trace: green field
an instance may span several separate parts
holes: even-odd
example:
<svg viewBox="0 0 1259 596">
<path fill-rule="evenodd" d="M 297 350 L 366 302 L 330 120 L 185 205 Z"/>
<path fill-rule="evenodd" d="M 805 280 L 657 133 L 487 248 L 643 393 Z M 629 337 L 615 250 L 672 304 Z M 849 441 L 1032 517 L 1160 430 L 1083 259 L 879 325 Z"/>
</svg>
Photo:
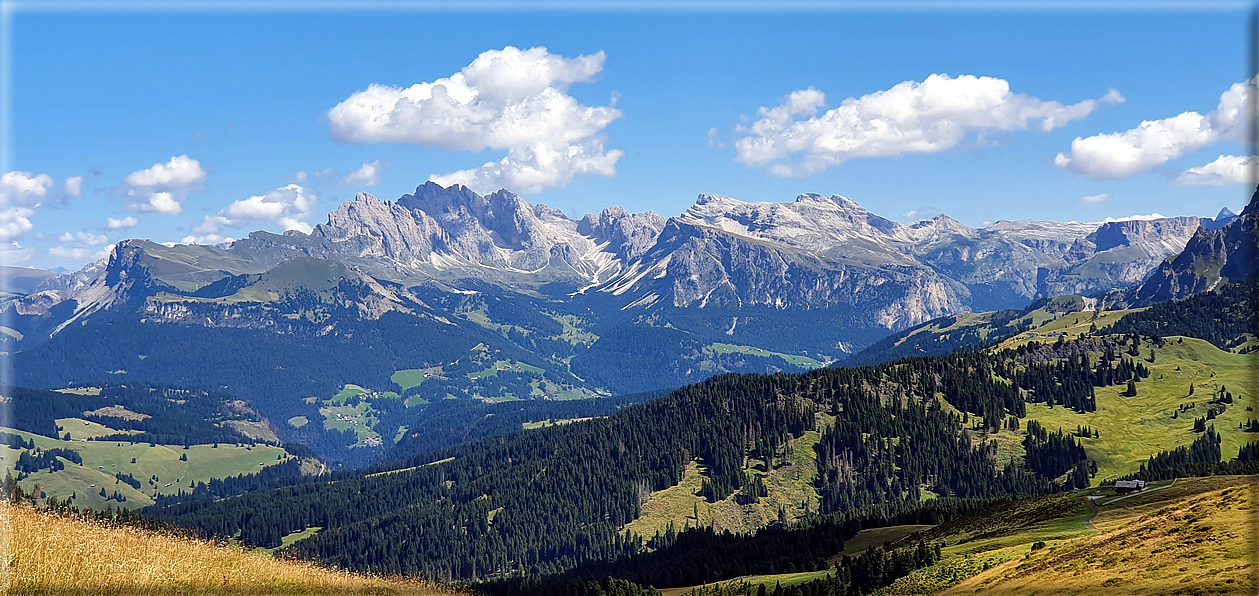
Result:
<svg viewBox="0 0 1259 596">
<path fill-rule="evenodd" d="M 543 421 L 528 422 L 522 423 L 522 428 L 528 430 L 553 426 L 557 426 L 594 419 L 596 417 L 578 417 L 580 418 L 562 419 L 550 419 Z"/>
<path fill-rule="evenodd" d="M 829 363 L 806 356 L 774 352 L 751 346 L 721 343 L 712 343 L 711 348 L 718 354 L 729 354 L 733 353 L 763 357 L 777 357 L 797 367 L 808 369 L 821 368 Z"/>
<path fill-rule="evenodd" d="M 369 390 L 354 384 L 346 384 L 338 393 L 331 398 L 332 402 L 340 405 L 344 404 L 351 399 L 369 392 Z"/>
<path fill-rule="evenodd" d="M 326 406 L 319 409 L 320 413 L 324 418 L 323 425 L 325 429 L 344 431 L 348 430 L 354 432 L 360 444 L 371 444 L 382 440 L 380 434 L 373 429 L 379 421 L 375 411 L 367 401 L 359 401 L 354 406 L 348 405 Z"/>
<path fill-rule="evenodd" d="M 77 418 L 62 418 L 55 421 L 63 437 L 68 432 L 71 440 L 86 439 L 94 439 L 100 437 L 121 434 L 136 434 L 140 431 L 122 430 L 117 430 L 96 422 Z"/>
<path fill-rule="evenodd" d="M 394 372 L 390 380 L 405 391 L 414 387 L 420 386 L 429 374 L 423 369 L 405 369 Z"/>
<path fill-rule="evenodd" d="M 453 457 L 449 457 L 443 459 L 411 467 L 368 474 L 364 478 L 370 478 L 394 474 L 402 473 L 418 469 L 424 467 L 438 465 L 452 461 L 456 458 Z"/>
<path fill-rule="evenodd" d="M 291 533 L 286 535 L 281 538 L 281 545 L 273 549 L 268 549 L 272 552 L 289 546 L 299 541 L 314 535 L 323 528 L 320 526 L 313 526 L 301 531 Z"/>
<path fill-rule="evenodd" d="M 522 372 L 540 375 L 544 373 L 543 369 L 527 364 L 509 360 L 497 360 L 487 368 L 467 374 L 468 379 L 474 379 L 488 377 L 496 377 L 499 371 L 510 372 Z"/>
<path fill-rule="evenodd" d="M 1099 438 L 1080 438 L 1090 458 L 1098 462 L 1099 470 L 1096 481 L 1134 472 L 1152 454 L 1191 443 L 1197 435 L 1192 430 L 1194 418 L 1206 417 L 1207 403 L 1218 386 L 1224 386 L 1234 395 L 1234 403 L 1210 422 L 1222 436 L 1222 451 L 1225 459 L 1235 457 L 1241 444 L 1259 438 L 1241 431 L 1237 426 L 1249 418 L 1259 418 L 1259 414 L 1245 411 L 1246 405 L 1255 402 L 1251 384 L 1259 354 L 1239 355 L 1223 351 L 1205 341 L 1192 338 L 1167 337 L 1164 347 L 1155 349 L 1155 363 L 1142 362 L 1151 368 L 1151 376 L 1137 383 L 1137 396 L 1123 397 L 1124 385 L 1096 389 L 1097 411 L 1081 414 L 1062 407 L 1049 408 L 1043 404 L 1027 404 L 1027 418 L 1036 420 L 1049 429 L 1074 430 L 1077 425 L 1086 425 L 1098 430 Z M 1153 346 L 1146 340 L 1141 349 L 1142 358 L 1147 357 Z M 1183 404 L 1191 408 L 1172 417 Z M 1190 383 L 1195 385 L 1194 396 L 1187 395 Z"/>
<path fill-rule="evenodd" d="M 187 491 L 191 483 L 255 472 L 262 467 L 279 463 L 290 456 L 281 448 L 264 445 L 239 446 L 223 443 L 215 447 L 211 445 L 174 446 L 108 441 L 60 440 L 21 431 L 4 429 L 32 440 L 41 448 L 66 448 L 76 450 L 83 459 L 83 466 L 67 462 L 64 471 L 42 470 L 26 477 L 20 484 L 29 491 L 36 483 L 48 495 L 63 499 L 73 495 L 75 506 L 102 509 L 109 505 L 134 509 L 152 504 L 154 493 L 175 494 L 181 489 Z M 142 483 L 140 491 L 116 479 L 115 473 L 130 474 Z M 107 501 L 98 494 L 103 487 L 109 495 L 116 491 L 127 498 L 127 502 Z M 7 462 L 15 461 L 20 451 L 0 446 L 0 456 Z M 182 455 L 187 455 L 187 461 L 179 460 Z"/>
</svg>

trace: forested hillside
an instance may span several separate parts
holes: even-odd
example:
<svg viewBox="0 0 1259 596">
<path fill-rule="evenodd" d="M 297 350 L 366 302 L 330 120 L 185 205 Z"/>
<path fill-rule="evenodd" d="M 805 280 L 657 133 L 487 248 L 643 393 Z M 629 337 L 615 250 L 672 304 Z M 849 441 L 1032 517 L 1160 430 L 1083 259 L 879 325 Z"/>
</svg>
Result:
<svg viewBox="0 0 1259 596">
<path fill-rule="evenodd" d="M 648 495 L 678 483 L 687 464 L 696 459 L 707 467 L 703 494 L 721 500 L 756 483 L 744 470 L 745 458 L 756 457 L 775 465 L 789 439 L 822 426 L 816 461 L 822 514 L 872 504 L 918 500 L 922 491 L 962 497 L 986 497 L 1049 492 L 1082 481 L 1071 475 L 1060 485 L 1050 480 L 1083 463 L 1078 445 L 1070 437 L 1034 446 L 1046 452 L 1031 468 L 996 459 L 995 445 L 973 445 L 962 422 L 996 430 L 1023 414 L 1027 400 L 1089 410 L 1095 383 L 1122 383 L 1140 378 L 1141 365 L 1120 355 L 1119 340 L 1101 337 L 1057 345 L 919 359 L 861 369 L 829 369 L 794 375 L 726 375 L 680 389 L 670 396 L 599 419 L 475 442 L 412 460 L 403 471 L 365 475 L 344 474 L 325 484 L 296 486 L 210 503 L 183 504 L 152 512 L 167 520 L 211 534 L 239 536 L 248 543 L 274 547 L 286 535 L 316 526 L 323 529 L 294 546 L 295 552 L 349 568 L 441 578 L 478 578 L 519 571 L 556 573 L 590 559 L 608 559 L 642 550 L 642 539 L 618 531 L 637 516 Z M 1108 352 L 1114 359 L 1093 363 L 1082 354 Z"/>
</svg>

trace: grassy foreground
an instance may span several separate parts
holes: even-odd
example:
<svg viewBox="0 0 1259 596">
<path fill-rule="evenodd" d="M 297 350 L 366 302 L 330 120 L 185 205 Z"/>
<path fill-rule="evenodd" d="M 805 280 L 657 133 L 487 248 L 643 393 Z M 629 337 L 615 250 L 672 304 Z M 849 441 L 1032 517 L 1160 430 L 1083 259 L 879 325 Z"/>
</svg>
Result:
<svg viewBox="0 0 1259 596">
<path fill-rule="evenodd" d="M 0 536 L 8 535 L 0 546 L 8 564 L 0 565 L 0 593 L 17 595 L 40 594 L 147 595 L 171 594 L 206 595 L 229 594 L 383 594 L 411 595 L 454 594 L 452 589 L 418 581 L 377 578 L 321 568 L 308 563 L 275 559 L 265 552 L 251 551 L 195 540 L 38 511 L 27 506 L 0 504 Z"/>
</svg>

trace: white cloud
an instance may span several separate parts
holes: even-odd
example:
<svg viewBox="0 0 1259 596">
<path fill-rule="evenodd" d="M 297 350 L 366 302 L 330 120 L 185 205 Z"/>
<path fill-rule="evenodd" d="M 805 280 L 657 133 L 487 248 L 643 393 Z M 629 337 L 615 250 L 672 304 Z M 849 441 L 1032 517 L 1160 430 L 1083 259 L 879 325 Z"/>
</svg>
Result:
<svg viewBox="0 0 1259 596">
<path fill-rule="evenodd" d="M 53 178 L 47 174 L 34 174 L 30 172 L 10 171 L 0 177 L 0 204 L 12 204 L 36 207 L 48 198 L 48 190 L 53 186 Z"/>
<path fill-rule="evenodd" d="M 198 238 L 196 243 L 212 245 L 229 239 L 217 236 L 222 227 L 239 227 L 253 223 L 272 223 L 284 230 L 298 230 L 309 234 L 313 227 L 303 220 L 311 215 L 317 197 L 306 189 L 296 184 L 290 184 L 267 193 L 235 201 L 213 216 L 207 216 L 192 229 L 193 233 L 207 235 Z M 215 239 L 202 241 L 211 237 Z"/>
<path fill-rule="evenodd" d="M 602 71 L 605 60 L 604 52 L 569 59 L 539 47 L 522 50 L 511 46 L 484 52 L 457 74 L 404 88 L 373 84 L 329 110 L 330 136 L 338 142 L 361 143 L 393 142 L 426 145 L 456 151 L 507 150 L 505 158 L 475 168 L 429 178 L 442 184 L 461 183 L 483 193 L 505 187 L 526 194 L 569 183 L 574 175 L 589 173 L 612 176 L 623 151 L 604 149 L 602 131 L 623 114 L 612 106 L 586 107 L 567 93 L 570 84 L 589 82 Z"/>
<path fill-rule="evenodd" d="M 23 247 L 16 241 L 12 241 L 7 244 L 0 244 L 0 263 L 11 266 L 23 264 L 29 262 L 33 256 L 34 250 L 30 248 Z"/>
<path fill-rule="evenodd" d="M 1054 161 L 1056 166 L 1076 174 L 1101 179 L 1113 179 L 1124 178 L 1159 167 L 1171 160 L 1199 149 L 1222 141 L 1247 142 L 1246 123 L 1251 92 L 1259 76 L 1249 82 L 1236 83 L 1222 94 L 1215 110 L 1205 115 L 1192 111 L 1159 120 L 1147 120 L 1130 130 L 1073 139 L 1070 152 L 1058 153 Z"/>
<path fill-rule="evenodd" d="M 199 236 L 193 235 L 185 236 L 181 241 L 182 244 L 216 245 L 226 242 L 232 242 L 234 238 L 226 237 L 211 233 Z"/>
<path fill-rule="evenodd" d="M 1101 223 L 1110 223 L 1133 220 L 1142 221 L 1146 221 L 1162 219 L 1166 219 L 1167 216 L 1157 213 L 1151 213 L 1153 214 L 1140 215 L 1140 214 L 1117 218 L 1108 217 Z"/>
<path fill-rule="evenodd" d="M 90 246 L 99 246 L 109 243 L 108 238 L 104 235 L 95 234 L 91 232 L 83 231 L 73 233 L 67 232 L 60 235 L 58 239 L 60 242 L 67 243 L 73 242 L 81 245 Z"/>
<path fill-rule="evenodd" d="M 322 170 L 315 172 L 314 177 L 317 183 L 326 182 L 336 177 L 336 171 L 334 167 L 330 166 Z"/>
<path fill-rule="evenodd" d="M 303 183 L 307 181 L 309 176 L 307 172 L 303 169 L 299 169 L 294 175 L 293 178 L 294 182 Z"/>
<path fill-rule="evenodd" d="M 56 246 L 48 250 L 49 255 L 59 258 L 81 260 L 85 259 L 93 253 L 90 249 L 79 247 L 74 247 Z"/>
<path fill-rule="evenodd" d="M 0 211 L 0 241 L 9 241 L 21 236 L 33 229 L 33 225 L 30 219 L 36 213 L 35 209 L 18 206 L 13 206 Z"/>
<path fill-rule="evenodd" d="M 63 187 L 63 194 L 66 199 L 76 199 L 82 196 L 82 185 L 84 178 L 83 176 L 73 176 L 65 179 Z"/>
<path fill-rule="evenodd" d="M 54 183 L 52 177 L 47 174 L 38 174 L 20 171 L 10 171 L 0 177 L 0 242 L 9 242 L 30 232 L 34 227 L 30 219 L 36 214 L 41 206 L 49 197 L 49 191 Z"/>
<path fill-rule="evenodd" d="M 107 218 L 106 229 L 113 230 L 130 228 L 135 227 L 138 223 L 137 217 L 127 216 L 121 219 L 115 218 Z"/>
<path fill-rule="evenodd" d="M 719 139 L 719 132 L 718 128 L 714 127 L 709 129 L 707 136 L 707 145 L 721 149 L 725 149 L 726 147 L 725 143 Z"/>
<path fill-rule="evenodd" d="M 1079 200 L 1079 202 L 1087 204 L 1094 204 L 1103 202 L 1110 199 L 1113 196 L 1109 193 L 1099 193 L 1101 194 L 1083 196 Z"/>
<path fill-rule="evenodd" d="M 1216 186 L 1242 183 L 1255 184 L 1256 173 L 1254 168 L 1259 157 L 1251 156 L 1220 155 L 1217 159 L 1203 166 L 1188 169 L 1175 179 L 1175 183 L 1183 185 Z"/>
<path fill-rule="evenodd" d="M 369 163 L 364 163 L 360 168 L 349 174 L 342 180 L 342 185 L 347 186 L 375 186 L 381 182 L 381 174 L 388 164 L 384 164 L 379 160 Z"/>
<path fill-rule="evenodd" d="M 813 88 L 795 91 L 781 100 L 778 106 L 759 108 L 759 119 L 748 126 L 735 127 L 744 136 L 735 141 L 736 160 L 751 165 L 765 165 L 774 176 L 791 176 L 816 173 L 854 158 L 899 156 L 905 154 L 938 152 L 952 149 L 972 133 L 1034 129 L 1046 132 L 1091 114 L 1101 103 L 1121 103 L 1125 99 L 1114 89 L 1102 97 L 1069 105 L 1011 92 L 1007 80 L 987 76 L 932 74 L 922 82 L 906 81 L 882 91 L 843 100 L 838 107 L 817 115 L 825 103 L 825 93 Z"/>
<path fill-rule="evenodd" d="M 615 175 L 615 164 L 625 153 L 620 150 L 605 151 L 601 139 L 594 138 L 581 143 L 559 146 L 543 143 L 511 148 L 507 156 L 497 162 L 488 162 L 477 168 L 464 170 L 441 176 L 430 176 L 430 180 L 447 187 L 453 184 L 462 184 L 480 192 L 488 192 L 502 188 L 506 188 L 522 194 L 535 194 L 547 187 L 567 185 L 577 174 L 595 174 L 610 176 Z"/>
<path fill-rule="evenodd" d="M 901 214 L 900 219 L 905 220 L 918 221 L 927 219 L 937 215 L 941 212 L 937 208 L 931 207 L 918 207 Z"/>
<path fill-rule="evenodd" d="M 198 161 L 185 155 L 173 157 L 165 164 L 158 163 L 149 168 L 131 173 L 124 180 L 122 186 L 128 198 L 125 207 L 130 210 L 144 212 L 154 212 L 167 215 L 180 215 L 188 192 L 201 188 L 207 178 L 207 174 Z"/>
</svg>

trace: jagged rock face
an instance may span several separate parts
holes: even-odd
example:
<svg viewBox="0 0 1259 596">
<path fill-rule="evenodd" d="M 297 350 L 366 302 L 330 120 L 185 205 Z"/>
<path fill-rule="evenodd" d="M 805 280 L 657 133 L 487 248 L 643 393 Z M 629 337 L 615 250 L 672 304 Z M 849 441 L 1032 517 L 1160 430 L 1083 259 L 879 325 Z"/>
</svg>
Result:
<svg viewBox="0 0 1259 596">
<path fill-rule="evenodd" d="M 1178 256 L 1163 263 L 1144 282 L 1125 293 L 1124 302 L 1133 305 L 1141 305 L 1181 298 L 1212 289 L 1223 283 L 1241 281 L 1254 278 L 1254 258 L 1259 255 L 1259 238 L 1256 234 L 1256 204 L 1259 199 L 1259 189 L 1257 189 L 1250 202 L 1240 215 L 1218 229 L 1199 228 Z"/>
<path fill-rule="evenodd" d="M 445 235 L 442 247 L 445 251 L 474 263 L 502 266 L 524 271 L 535 271 L 546 267 L 556 260 L 581 270 L 580 257 L 594 250 L 595 242 L 577 231 L 577 222 L 565 217 L 562 212 L 542 205 L 532 206 L 513 193 L 503 190 L 482 196 L 462 186 L 446 188 L 430 182 L 416 189 L 415 193 L 401 197 L 396 204 L 432 219 Z"/>
<path fill-rule="evenodd" d="M 399 203 L 382 201 L 367 193 L 359 193 L 354 200 L 345 202 L 329 215 L 329 223 L 317 225 L 312 233 L 313 237 L 347 246 L 352 255 L 366 257 L 385 257 L 405 263 L 427 262 L 435 244 L 443 247 L 447 242 L 446 232 L 425 212 L 408 210 Z"/>
<path fill-rule="evenodd" d="M 899 263 L 861 264 L 848 260 L 829 260 L 812 251 L 785 248 L 737 234 L 692 224 L 681 218 L 669 220 L 656 246 L 621 277 L 601 289 L 619 295 L 629 292 L 630 306 L 643 307 L 664 304 L 684 308 L 764 306 L 783 309 L 822 309 L 841 308 L 848 312 L 855 312 L 878 325 L 890 328 L 962 310 L 968 294 L 965 288 L 920 265 Z"/>
<path fill-rule="evenodd" d="M 665 225 L 665 219 L 660 215 L 650 211 L 633 215 L 617 205 L 603 210 L 598 217 L 588 214 L 579 221 L 576 229 L 578 233 L 591 237 L 599 244 L 609 243 L 609 247 L 618 259 L 627 262 L 642 256 L 654 245 Z"/>
<path fill-rule="evenodd" d="M 1169 257 L 1180 253 L 1200 226 L 1200 219 L 1196 217 L 1176 217 L 1154 220 L 1130 220 L 1103 223 L 1094 232 L 1075 242 L 1065 256 L 1065 266 L 1049 267 L 1038 273 L 1037 285 L 1039 296 L 1071 294 L 1091 294 L 1129 286 L 1141 281 Z"/>
<path fill-rule="evenodd" d="M 1010 221 L 1000 220 L 985 229 L 1011 241 L 1019 243 L 1045 256 L 1056 259 L 1063 259 L 1075 242 L 1096 230 L 1099 224 L 1092 223 L 1038 221 Z"/>
<path fill-rule="evenodd" d="M 680 216 L 668 220 L 653 212 L 634 214 L 615 206 L 576 221 L 544 205 L 532 205 L 506 190 L 483 196 L 459 185 L 444 188 L 430 181 L 392 203 L 362 192 L 340 206 L 310 234 L 257 232 L 227 248 L 196 256 L 149 243 L 124 242 L 110 259 L 75 275 L 48 281 L 48 295 L 33 296 L 20 307 L 29 313 L 50 311 L 59 301 L 74 300 L 80 313 L 136 303 L 160 291 L 186 301 L 253 297 L 276 277 L 265 276 L 288 261 L 311 257 L 350 265 L 364 301 L 356 316 L 374 318 L 385 312 L 411 308 L 412 301 L 380 283 L 414 284 L 430 279 L 458 288 L 469 280 L 500 286 L 509 293 L 558 281 L 564 286 L 610 298 L 619 310 L 662 305 L 685 309 L 759 307 L 786 309 L 845 309 L 888 329 L 901 329 L 938 316 L 968 311 L 1021 307 L 1039 295 L 1097 292 L 1137 282 L 1164 259 L 1182 249 L 1198 225 L 1197 217 L 1095 224 L 1002 221 L 982 229 L 971 228 L 944 215 L 905 225 L 875 215 L 847 197 L 805 194 L 788 203 L 751 203 L 704 193 Z M 161 263 L 160 274 L 149 270 L 152 263 Z M 173 317 L 179 309 L 160 307 Z"/>
<path fill-rule="evenodd" d="M 1199 227 L 1200 222 L 1198 217 L 1173 217 L 1155 220 L 1131 220 L 1104 223 L 1084 240 L 1093 244 L 1097 253 L 1125 246 L 1132 246 L 1141 248 L 1151 254 L 1176 254 L 1183 250 L 1185 245 Z"/>
</svg>

